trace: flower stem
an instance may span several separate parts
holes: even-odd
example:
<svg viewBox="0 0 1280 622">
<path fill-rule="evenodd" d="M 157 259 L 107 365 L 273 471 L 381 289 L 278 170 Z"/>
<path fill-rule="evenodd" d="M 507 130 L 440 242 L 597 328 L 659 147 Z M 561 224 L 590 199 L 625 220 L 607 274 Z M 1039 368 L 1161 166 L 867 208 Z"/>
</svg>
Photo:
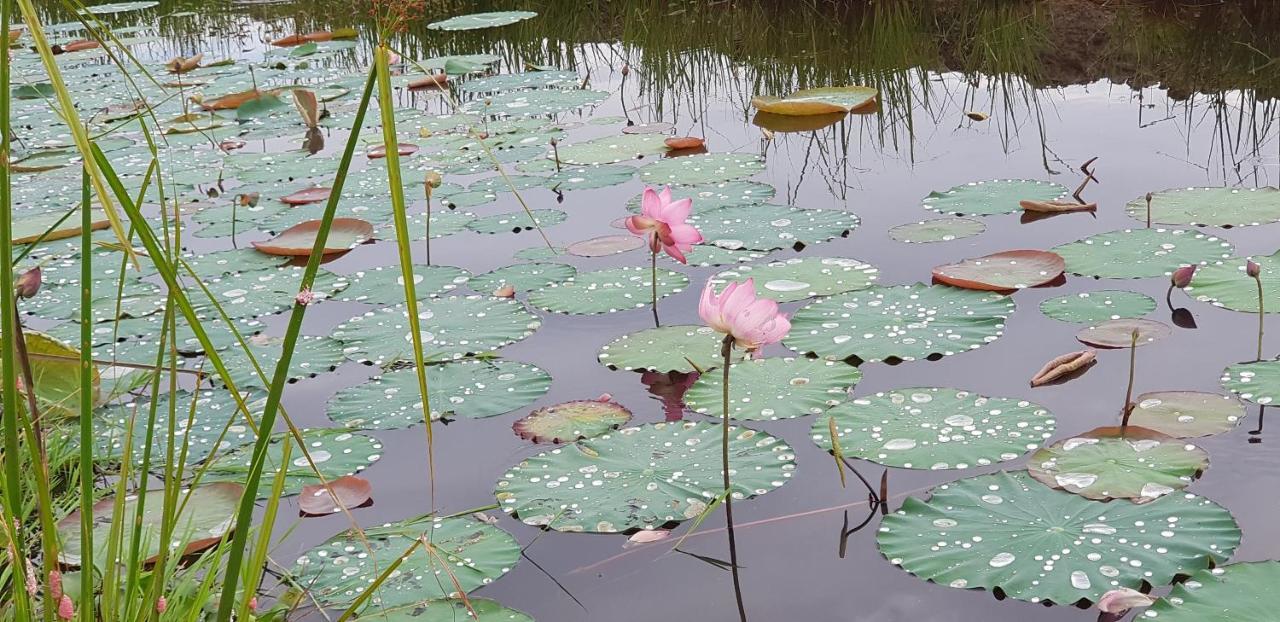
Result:
<svg viewBox="0 0 1280 622">
<path fill-rule="evenodd" d="M 1130 359 L 1128 381 L 1124 403 L 1121 427 L 1121 432 L 1122 436 L 1128 425 L 1133 406 L 1131 401 L 1135 376 L 1136 360 L 1136 348 L 1139 336 L 1139 331 L 1134 329 L 1131 336 Z"/>
<path fill-rule="evenodd" d="M 651 254 L 651 293 L 652 297 L 653 313 L 655 324 L 655 328 L 660 327 L 658 312 L 657 264 L 656 266 L 657 250 L 656 246 L 657 242 L 656 233 L 650 246 Z"/>
<path fill-rule="evenodd" d="M 734 339 L 731 334 L 725 337 L 722 344 L 723 366 L 722 391 L 723 418 L 722 423 L 722 470 L 725 499 L 726 524 L 729 544 L 731 569 L 737 606 L 741 622 L 747 621 L 742 595 L 732 509 L 732 495 L 729 456 L 730 427 L 729 388 L 731 357 Z"/>
<path fill-rule="evenodd" d="M 1260 361 L 1263 359 L 1263 345 L 1264 323 L 1265 313 L 1264 306 L 1263 285 L 1260 277 L 1255 277 L 1258 294 L 1258 327 L 1257 360 Z"/>
</svg>

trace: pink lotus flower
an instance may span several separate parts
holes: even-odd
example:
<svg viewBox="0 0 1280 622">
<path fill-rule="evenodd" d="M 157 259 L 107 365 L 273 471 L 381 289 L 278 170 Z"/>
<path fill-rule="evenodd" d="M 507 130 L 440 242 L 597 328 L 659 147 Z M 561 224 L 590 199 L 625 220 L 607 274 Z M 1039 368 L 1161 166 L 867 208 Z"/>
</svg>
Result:
<svg viewBox="0 0 1280 622">
<path fill-rule="evenodd" d="M 62 620 L 72 620 L 75 616 L 75 612 L 74 603 L 68 595 L 63 594 L 59 602 L 57 613 L 58 617 Z"/>
<path fill-rule="evenodd" d="M 649 238 L 651 251 L 657 253 L 660 249 L 680 263 L 687 263 L 684 253 L 691 250 L 693 245 L 703 241 L 703 237 L 695 227 L 686 222 L 691 212 L 692 200 L 687 198 L 672 202 L 670 188 L 664 188 L 660 193 L 649 187 L 643 193 L 641 215 L 625 218 L 625 226 L 630 232 L 638 236 Z"/>
<path fill-rule="evenodd" d="M 1119 588 L 1105 593 L 1097 602 L 1097 608 L 1104 613 L 1122 613 L 1136 607 L 1147 607 L 1154 603 L 1155 599 L 1145 594 L 1129 588 Z"/>
<path fill-rule="evenodd" d="M 27 299 L 34 297 L 38 292 L 42 284 L 42 269 L 37 266 L 21 274 L 15 281 L 15 294 L 18 298 Z"/>
<path fill-rule="evenodd" d="M 1171 283 L 1174 287 L 1181 288 L 1186 288 L 1191 282 L 1197 267 L 1195 264 L 1181 267 L 1174 271 L 1171 276 Z"/>
<path fill-rule="evenodd" d="M 706 324 L 717 331 L 733 337 L 736 345 L 748 351 L 755 351 L 764 346 L 781 341 L 790 330 L 790 320 L 778 310 L 778 303 L 766 298 L 757 298 L 753 279 L 748 278 L 745 282 L 732 282 L 717 296 L 710 281 L 705 287 L 699 305 L 699 315 Z"/>
<path fill-rule="evenodd" d="M 1260 277 L 1261 270 L 1259 264 L 1258 264 L 1251 260 L 1248 260 L 1246 266 L 1246 274 L 1251 277 L 1256 279 Z"/>
</svg>

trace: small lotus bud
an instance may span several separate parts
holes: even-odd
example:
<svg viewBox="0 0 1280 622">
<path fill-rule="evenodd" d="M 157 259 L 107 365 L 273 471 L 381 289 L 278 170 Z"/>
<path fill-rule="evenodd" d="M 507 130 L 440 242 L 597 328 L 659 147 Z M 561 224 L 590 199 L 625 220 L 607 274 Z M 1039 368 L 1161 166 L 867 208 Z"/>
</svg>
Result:
<svg viewBox="0 0 1280 622">
<path fill-rule="evenodd" d="M 513 286 L 509 284 L 504 284 L 493 292 L 493 296 L 503 298 L 514 298 L 515 294 L 515 290 Z"/>
<path fill-rule="evenodd" d="M 162 595 L 159 596 L 157 601 L 155 607 L 156 612 L 162 614 L 167 610 L 167 599 Z"/>
<path fill-rule="evenodd" d="M 1101 612 L 1117 614 L 1123 613 L 1132 608 L 1149 606 L 1155 602 L 1154 598 L 1130 588 L 1121 588 L 1106 592 L 1097 602 L 1097 607 Z"/>
<path fill-rule="evenodd" d="M 68 595 L 63 594 L 60 599 L 57 612 L 58 616 L 61 620 L 70 621 L 75 617 L 75 612 L 74 603 Z"/>
<path fill-rule="evenodd" d="M 1182 288 L 1186 288 L 1191 282 L 1197 267 L 1196 265 L 1187 265 L 1179 268 L 1172 273 L 1171 278 L 1171 283 L 1173 287 Z"/>
<path fill-rule="evenodd" d="M 40 267 L 35 267 L 23 273 L 15 282 L 15 293 L 18 298 L 27 299 L 34 297 L 38 292 L 42 283 L 42 271 Z"/>
<path fill-rule="evenodd" d="M 595 401 L 605 403 L 611 402 L 613 398 L 611 394 L 606 392 L 607 393 L 603 393 L 595 399 Z"/>
<path fill-rule="evenodd" d="M 1145 199 L 1148 204 L 1153 200 L 1153 192 L 1149 192 L 1145 194 Z"/>
<path fill-rule="evenodd" d="M 428 171 L 425 176 L 425 184 L 431 188 L 439 188 L 443 182 L 441 174 L 436 171 Z"/>
<path fill-rule="evenodd" d="M 630 71 L 629 64 L 624 63 L 620 71 L 621 75 L 625 77 L 629 75 Z"/>
<path fill-rule="evenodd" d="M 550 139 L 549 144 L 554 147 L 558 145 L 558 140 L 554 137 Z"/>
<path fill-rule="evenodd" d="M 1251 277 L 1256 279 L 1260 277 L 1261 270 L 1260 265 L 1251 260 L 1248 260 L 1246 266 L 1246 274 Z"/>
</svg>

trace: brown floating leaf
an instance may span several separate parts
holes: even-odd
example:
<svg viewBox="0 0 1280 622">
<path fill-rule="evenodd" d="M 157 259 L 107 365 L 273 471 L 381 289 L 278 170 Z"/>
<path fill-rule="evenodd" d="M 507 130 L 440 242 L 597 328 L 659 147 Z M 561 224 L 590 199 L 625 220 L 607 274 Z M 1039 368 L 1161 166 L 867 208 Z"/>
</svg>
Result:
<svg viewBox="0 0 1280 622">
<path fill-rule="evenodd" d="M 1096 359 L 1096 353 L 1092 350 L 1084 350 L 1058 356 L 1047 363 L 1034 375 L 1030 382 L 1031 387 L 1042 386 L 1080 370 L 1092 364 Z"/>
<path fill-rule="evenodd" d="M 415 153 L 420 149 L 417 145 L 406 143 L 399 143 L 397 149 L 398 154 L 402 156 L 407 156 Z M 381 159 L 387 156 L 386 145 L 379 145 L 369 150 L 366 155 L 371 159 Z"/>
<path fill-rule="evenodd" d="M 444 89 L 449 88 L 449 80 L 446 73 L 434 73 L 415 78 L 409 82 L 408 87 L 411 90 L 417 90 L 431 88 L 437 88 Z"/>
<path fill-rule="evenodd" d="M 306 89 L 294 89 L 292 93 L 295 106 L 307 127 L 312 129 L 318 126 L 320 118 L 319 104 L 316 96 L 314 92 Z"/>
<path fill-rule="evenodd" d="M 691 137 L 673 137 L 665 139 L 664 144 L 672 150 L 694 149 L 699 148 L 705 145 L 705 141 L 703 138 Z"/>
<path fill-rule="evenodd" d="M 974 121 L 985 121 L 989 119 L 989 115 L 985 113 L 978 111 L 965 111 L 965 116 Z"/>
<path fill-rule="evenodd" d="M 1038 286 L 1052 282 L 1064 273 L 1065 263 L 1062 257 L 1052 252 L 1036 250 L 1013 250 L 965 260 L 957 263 L 940 266 L 932 270 L 935 281 L 961 288 L 988 291 L 1006 291 Z"/>
<path fill-rule="evenodd" d="M 279 199 L 284 203 L 292 205 L 301 205 L 320 202 L 327 200 L 331 193 L 331 188 L 325 187 L 312 187 L 288 195 Z"/>
<path fill-rule="evenodd" d="M 310 41 L 307 35 L 301 34 L 294 34 L 271 41 L 271 45 L 279 47 L 289 47 L 301 45 Z"/>
<path fill-rule="evenodd" d="M 495 297 L 502 298 L 514 298 L 516 292 L 512 285 L 504 283 L 491 294 Z"/>
<path fill-rule="evenodd" d="M 237 109 L 246 102 L 268 95 L 273 94 L 271 91 L 265 91 L 254 89 L 221 96 L 210 100 L 197 101 L 203 110 L 232 110 Z"/>
<path fill-rule="evenodd" d="M 1106 321 L 1094 326 L 1086 328 L 1078 332 L 1076 336 L 1078 340 L 1088 345 L 1105 348 L 1129 348 L 1132 343 L 1132 337 L 1134 330 L 1138 331 L 1138 337 L 1137 346 L 1147 345 L 1171 334 L 1172 330 L 1168 325 L 1152 320 L 1127 318 Z"/>
<path fill-rule="evenodd" d="M 1021 200 L 1019 204 L 1024 211 L 1040 213 L 1061 213 L 1083 211 L 1096 211 L 1097 207 L 1097 203 L 1085 203 L 1085 204 L 1069 201 L 1065 201 L 1051 200 L 1047 201 L 1029 200 Z"/>
<path fill-rule="evenodd" d="M 638 545 L 652 543 L 666 540 L 670 535 L 670 530 L 662 529 L 650 529 L 638 531 L 628 538 L 627 545 Z"/>
<path fill-rule="evenodd" d="M 265 242 L 253 242 L 253 246 L 259 251 L 267 254 L 283 256 L 309 256 L 321 225 L 321 220 L 311 220 L 299 224 L 282 231 L 277 237 Z M 345 252 L 370 239 L 374 230 L 371 224 L 363 220 L 351 218 L 334 218 L 323 254 Z"/>
<path fill-rule="evenodd" d="M 350 509 L 358 507 L 370 501 L 372 490 L 370 482 L 359 476 L 347 475 L 328 482 L 332 493 L 320 484 L 303 486 L 298 501 L 300 513 L 314 516 L 331 514 L 340 511 L 343 507 Z"/>
<path fill-rule="evenodd" d="M 187 58 L 178 56 L 165 63 L 169 73 L 180 74 L 185 73 L 193 70 L 199 67 L 203 57 L 203 52 Z"/>
<path fill-rule="evenodd" d="M 328 31 L 316 31 L 302 35 L 307 42 L 324 42 L 332 40 L 335 38 L 335 34 Z"/>
<path fill-rule="evenodd" d="M 93 40 L 76 40 L 61 46 L 62 52 L 74 52 L 83 50 L 100 48 L 101 44 L 97 41 Z"/>
</svg>

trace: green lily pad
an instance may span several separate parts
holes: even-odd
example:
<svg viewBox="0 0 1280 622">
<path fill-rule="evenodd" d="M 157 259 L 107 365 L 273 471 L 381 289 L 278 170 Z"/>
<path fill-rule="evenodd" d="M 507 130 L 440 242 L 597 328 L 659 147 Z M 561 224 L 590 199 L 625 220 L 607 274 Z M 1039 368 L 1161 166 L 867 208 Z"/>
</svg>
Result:
<svg viewBox="0 0 1280 622">
<path fill-rule="evenodd" d="M 784 341 L 786 346 L 800 352 L 813 354 L 832 360 L 841 360 L 853 357 L 872 362 L 893 358 L 908 360 L 954 354 L 977 348 L 996 339 L 1003 334 L 1005 322 L 1015 309 L 1013 301 L 1006 296 L 945 286 L 916 285 L 876 286 L 823 299 L 802 308 L 793 316 L 790 334 Z"/>
<path fill-rule="evenodd" d="M 697 422 L 674 422 L 627 428 L 534 455 L 508 470 L 496 485 L 496 496 L 503 509 L 528 524 L 566 532 L 580 531 L 610 533 L 639 529 L 648 530 L 699 516 L 724 489 L 721 479 L 721 426 Z M 764 494 L 785 484 L 795 467 L 793 450 L 775 437 L 751 429 L 730 426 L 730 465 L 734 471 L 732 497 L 737 500 Z"/>
<path fill-rule="evenodd" d="M 530 91 L 511 91 L 497 94 L 491 97 L 476 99 L 466 103 L 460 108 L 463 112 L 483 115 L 534 116 L 553 115 L 599 104 L 609 97 L 608 92 L 582 89 L 543 89 Z"/>
<path fill-rule="evenodd" d="M 265 376 L 265 380 L 260 376 L 243 349 L 238 343 L 220 354 L 223 361 L 238 389 L 267 388 L 273 377 L 275 368 L 283 353 L 283 338 L 260 334 L 246 337 L 251 353 Z M 329 337 L 311 336 L 300 336 L 296 342 L 291 359 L 288 380 L 295 381 L 330 371 L 345 361 L 342 345 Z M 223 379 L 215 374 L 213 366 L 202 359 L 190 359 L 185 363 L 188 369 L 199 369 L 214 375 L 211 380 L 222 383 Z M 205 328 L 211 333 L 229 332 L 223 323 L 219 322 Z"/>
<path fill-rule="evenodd" d="M 424 360 L 440 362 L 492 351 L 530 336 L 542 324 L 517 301 L 483 296 L 449 297 L 420 300 L 418 304 Z M 380 365 L 414 360 L 413 341 L 409 331 L 408 315 L 404 305 L 399 305 L 365 313 L 337 326 L 329 335 L 341 343 L 347 357 Z"/>
<path fill-rule="evenodd" d="M 1156 228 L 1144 229 L 1127 229 L 1099 234 L 1074 242 L 1049 249 L 1062 256 L 1070 273 L 1101 278 L 1140 278 L 1168 276 L 1179 267 L 1186 265 L 1214 265 L 1231 256 L 1233 251 L 1231 243 L 1199 231 Z"/>
<path fill-rule="evenodd" d="M 1189 391 L 1163 391 L 1145 393 L 1134 398 L 1135 406 L 1130 415 L 1130 424 L 1163 433 L 1175 438 L 1189 438 L 1213 435 L 1231 430 L 1246 416 L 1245 406 L 1235 398 L 1221 394 Z"/>
<path fill-rule="evenodd" d="M 94 566 L 106 567 L 109 543 L 119 543 L 123 550 L 131 550 L 135 528 L 141 527 L 141 539 L 138 543 L 141 560 L 153 560 L 160 553 L 162 525 L 167 523 L 173 531 L 168 543 L 170 554 L 195 554 L 216 544 L 233 528 L 243 486 L 227 482 L 200 485 L 183 493 L 185 500 L 177 517 L 166 516 L 163 510 L 166 493 L 163 489 L 149 490 L 141 497 L 132 494 L 124 500 L 120 524 L 112 521 L 116 497 L 106 497 L 93 505 L 92 528 Z M 78 508 L 56 524 L 61 545 L 59 561 L 69 565 L 80 565 L 84 551 L 84 543 L 81 538 L 82 513 Z M 123 532 L 123 543 L 110 537 L 113 529 Z M 138 507 L 140 499 L 145 499 L 145 506 L 139 518 Z"/>
<path fill-rule="evenodd" d="M 707 245 L 695 245 L 691 251 L 685 253 L 687 265 L 702 267 L 743 264 L 763 259 L 768 253 L 743 249 L 733 250 Z M 671 262 L 675 263 L 673 259 L 666 258 Z"/>
<path fill-rule="evenodd" d="M 88 399 L 92 407 L 100 401 L 100 370 L 95 366 L 91 373 L 93 393 L 85 397 L 81 391 L 80 350 L 49 335 L 31 330 L 24 330 L 23 335 L 29 358 L 36 401 L 42 417 L 48 417 L 55 421 L 79 417 L 83 400 Z M 23 396 L 19 402 L 24 409 L 28 401 Z M 5 336 L 5 342 L 9 343 L 9 337 Z"/>
<path fill-rule="evenodd" d="M 1230 260 L 1219 265 L 1206 266 L 1197 270 L 1190 285 L 1185 291 L 1199 301 L 1238 311 L 1257 314 L 1258 310 L 1258 283 L 1245 272 L 1247 261 L 1252 260 L 1259 266 L 1263 290 L 1263 308 L 1268 313 L 1280 313 L 1280 252 L 1270 255 Z"/>
<path fill-rule="evenodd" d="M 382 443 L 375 438 L 343 429 L 316 428 L 299 430 L 307 444 L 307 452 L 326 481 L 360 472 L 381 458 Z M 299 494 L 303 486 L 319 484 L 320 480 L 288 431 L 272 436 L 266 455 L 265 472 L 274 474 L 280 470 L 285 440 L 293 444 L 283 490 L 285 496 Z M 248 476 L 254 446 L 244 446 L 215 456 L 208 464 L 204 480 L 242 482 Z M 265 498 L 273 494 L 271 486 L 259 487 L 259 498 Z"/>
<path fill-rule="evenodd" d="M 363 536 L 351 531 L 338 534 L 300 556 L 290 572 L 299 585 L 308 586 L 309 595 L 322 607 L 338 609 L 348 607 L 394 562 L 400 561 L 399 571 L 390 575 L 367 602 L 373 616 L 380 608 L 417 607 L 436 599 L 457 596 L 454 580 L 466 593 L 488 584 L 508 573 L 520 557 L 520 547 L 514 538 L 505 531 L 470 517 L 434 518 L 429 516 L 365 529 Z M 430 552 L 420 545 L 405 559 L 400 558 L 417 541 L 429 541 L 435 550 Z"/>
<path fill-rule="evenodd" d="M 1268 561 L 1237 563 L 1197 572 L 1187 580 L 1176 585 L 1168 596 L 1159 600 L 1138 617 L 1144 620 L 1157 620 L 1161 622 L 1268 622 L 1274 618 L 1276 610 L 1280 607 L 1280 595 L 1274 588 L 1280 576 L 1280 561 Z"/>
<path fill-rule="evenodd" d="M 661 154 L 670 150 L 665 143 L 666 136 L 658 134 L 622 134 L 601 137 L 578 143 L 560 145 L 557 150 L 561 164 L 578 165 L 590 165 L 613 164 L 630 160 L 647 155 Z"/>
<path fill-rule="evenodd" d="M 184 389 L 176 391 L 172 398 L 163 389 L 157 400 L 151 451 L 152 465 L 157 468 L 163 465 L 170 440 L 175 441 L 173 451 L 176 458 L 185 447 L 187 464 L 195 464 L 215 452 L 222 452 L 256 441 L 256 436 L 248 426 L 232 394 L 224 389 L 203 389 L 196 395 Z M 111 461 L 129 460 L 140 466 L 147 446 L 146 427 L 151 404 L 127 402 L 104 407 L 95 414 L 96 458 Z M 265 405 L 266 395 L 260 392 L 249 392 L 241 395 L 256 423 Z M 169 433 L 169 413 L 171 406 L 176 411 L 175 432 L 171 439 Z M 123 446 L 127 440 L 132 442 L 128 450 Z"/>
<path fill-rule="evenodd" d="M 523 612 L 506 607 L 494 600 L 472 597 L 464 601 L 460 599 L 435 599 L 398 607 L 377 609 L 353 618 L 360 621 L 391 622 L 457 622 L 461 620 L 468 620 L 474 622 L 534 622 L 533 618 Z"/>
<path fill-rule="evenodd" d="M 458 89 L 465 93 L 492 93 L 515 90 L 542 88 L 578 88 L 583 79 L 574 71 L 552 70 L 554 71 L 532 71 L 492 76 L 466 81 Z"/>
<path fill-rule="evenodd" d="M 905 388 L 856 399 L 831 409 L 812 424 L 811 437 L 821 448 L 832 452 L 829 419 L 834 418 L 840 447 L 844 456 L 860 458 L 887 466 L 916 469 L 965 469 L 1018 459 L 1029 450 L 1038 448 L 1054 431 L 1056 423 L 1051 413 L 1042 406 L 1025 400 L 986 397 L 967 391 L 948 388 Z"/>
<path fill-rule="evenodd" d="M 1136 292 L 1124 290 L 1102 290 L 1066 295 L 1045 300 L 1040 305 L 1041 312 L 1046 316 L 1059 321 L 1086 324 L 1093 324 L 1109 320 L 1140 318 L 1155 310 L 1156 302 L 1149 296 Z"/>
<path fill-rule="evenodd" d="M 708 282 L 719 288 L 729 281 L 740 281 L 753 277 L 758 285 L 757 291 L 760 296 L 780 302 L 791 302 L 817 296 L 827 296 L 870 287 L 878 277 L 878 269 L 868 264 L 849 258 L 806 257 L 788 259 L 761 265 L 746 265 L 720 272 L 712 277 Z"/>
<path fill-rule="evenodd" d="M 458 31 L 490 28 L 509 25 L 538 16 L 536 12 L 528 11 L 499 11 L 478 13 L 457 16 L 428 24 L 427 29 L 449 31 Z"/>
<path fill-rule="evenodd" d="M 85 12 L 96 15 L 105 15 L 136 11 L 151 8 L 159 5 L 159 1 L 149 0 L 143 0 L 139 1 L 119 2 L 89 6 L 85 8 Z"/>
<path fill-rule="evenodd" d="M 347 277 L 352 284 L 337 296 L 338 300 L 378 305 L 392 305 L 404 302 L 404 279 L 399 265 L 373 267 L 367 270 L 358 271 Z M 438 296 L 454 290 L 459 286 L 468 283 L 469 275 L 464 269 L 451 266 L 418 264 L 413 266 L 415 293 L 418 297 Z"/>
<path fill-rule="evenodd" d="M 742 420 L 771 420 L 786 419 L 821 413 L 831 407 L 847 400 L 854 386 L 863 377 L 860 369 L 843 363 L 813 359 L 789 358 L 747 359 L 730 366 L 730 418 Z M 723 417 L 723 373 L 705 373 L 698 378 L 684 396 L 684 405 L 696 412 L 714 417 Z"/>
<path fill-rule="evenodd" d="M 1172 334 L 1172 329 L 1167 325 L 1157 321 L 1141 319 L 1108 320 L 1081 330 L 1076 335 L 1077 339 L 1083 343 L 1097 347 L 1110 348 L 1128 348 L 1135 345 L 1139 347 L 1153 343 Z M 1138 333 L 1136 344 L 1132 337 L 1135 331 Z"/>
<path fill-rule="evenodd" d="M 740 180 L 702 184 L 675 186 L 669 188 L 673 200 L 692 199 L 692 213 L 701 213 L 724 207 L 731 207 L 762 204 L 771 200 L 776 195 L 776 190 L 773 186 L 760 182 Z M 640 213 L 642 194 L 629 199 L 625 208 L 634 213 Z"/>
<path fill-rule="evenodd" d="M 884 519 L 878 534 L 879 549 L 890 562 L 923 579 L 952 587 L 996 589 L 1015 599 L 1066 605 L 1082 601 L 1095 602 L 1107 591 L 1121 587 L 1140 588 L 1144 582 L 1162 586 L 1180 574 L 1187 574 L 1229 558 L 1240 542 L 1240 529 L 1227 510 L 1195 494 L 1170 495 L 1148 504 L 1100 503 L 1041 485 L 1024 472 L 999 472 L 965 479 L 935 487 L 928 501 L 908 497 L 902 508 Z"/>
<path fill-rule="evenodd" d="M 634 177 L 636 171 L 633 167 L 625 165 L 600 165 L 598 166 L 578 166 L 566 167 L 552 174 L 545 179 L 543 185 L 556 192 L 592 189 L 609 187 L 628 182 Z"/>
<path fill-rule="evenodd" d="M 566 250 L 569 254 L 581 257 L 602 257 L 620 254 L 640 249 L 646 246 L 646 239 L 630 234 L 601 236 L 576 242 L 568 246 Z"/>
<path fill-rule="evenodd" d="M 922 207 L 939 213 L 957 216 L 985 216 L 1012 213 L 1020 209 L 1019 202 L 1023 200 L 1044 201 L 1059 199 L 1067 193 L 1067 189 L 1059 184 L 1034 180 L 998 179 L 989 181 L 969 182 L 941 192 L 935 191 L 922 201 Z"/>
<path fill-rule="evenodd" d="M 567 213 L 563 211 L 554 209 L 531 209 L 532 215 L 523 211 L 508 213 L 497 214 L 472 220 L 466 224 L 466 228 L 477 233 L 485 234 L 516 233 L 535 229 L 537 227 L 546 228 L 563 222 L 567 217 Z"/>
<path fill-rule="evenodd" d="M 1172 225 L 1228 227 L 1253 226 L 1280 222 L 1280 190 L 1273 187 L 1249 188 L 1200 187 L 1170 189 L 1153 193 L 1150 205 L 1151 222 Z M 1125 208 L 1129 216 L 1145 223 L 1147 219 L 1147 201 L 1145 196 L 1130 201 Z"/>
<path fill-rule="evenodd" d="M 968 238 L 981 234 L 986 231 L 986 225 L 980 221 L 968 218 L 954 217 L 947 217 L 927 220 L 896 226 L 889 230 L 890 239 L 905 243 L 930 243 L 950 241 Z"/>
<path fill-rule="evenodd" d="M 1028 471 L 1031 476 L 1048 486 L 1096 500 L 1128 499 L 1138 504 L 1147 503 L 1186 487 L 1208 467 L 1208 453 L 1196 446 L 1155 431 L 1131 425 L 1127 428 L 1103 427 L 1069 438 L 1037 451 L 1028 461 Z"/>
<path fill-rule="evenodd" d="M 566 254 L 567 250 L 562 247 L 549 247 L 545 244 L 538 245 L 518 250 L 513 254 L 515 258 L 528 261 L 538 261 L 561 258 Z"/>
<path fill-rule="evenodd" d="M 722 208 L 692 215 L 689 221 L 698 228 L 704 239 L 703 244 L 731 251 L 743 250 L 768 251 L 786 248 L 800 249 L 807 245 L 819 243 L 846 235 L 858 226 L 860 221 L 857 215 L 840 210 L 806 209 L 779 205 L 765 204 Z"/>
<path fill-rule="evenodd" d="M 641 180 L 649 184 L 670 184 L 685 185 L 718 183 L 744 179 L 763 171 L 765 167 L 762 157 L 752 154 L 700 154 L 660 160 L 647 165 L 640 169 Z"/>
<path fill-rule="evenodd" d="M 511 285 L 516 293 L 524 293 L 540 289 L 552 283 L 559 282 L 574 277 L 578 271 L 571 265 L 556 263 L 543 263 L 535 262 L 531 263 L 509 265 L 472 278 L 468 285 L 475 291 L 491 294 L 504 285 Z"/>
<path fill-rule="evenodd" d="M 484 418 L 502 414 L 523 408 L 543 396 L 551 385 L 551 377 L 543 370 L 530 364 L 502 359 L 458 361 L 427 367 L 426 372 L 432 420 L 448 417 Z M 387 372 L 364 383 L 340 390 L 328 402 L 326 412 L 330 419 L 349 428 L 362 429 L 398 429 L 423 424 L 422 403 L 416 369 L 409 368 Z"/>
<path fill-rule="evenodd" d="M 620 427 L 631 419 L 631 411 L 613 401 L 589 400 L 578 400 L 540 408 L 514 423 L 513 430 L 520 438 L 537 443 L 565 443 L 595 437 Z"/>
<path fill-rule="evenodd" d="M 718 367 L 723 361 L 721 346 L 724 336 L 708 327 L 700 326 L 677 325 L 644 330 L 623 336 L 604 346 L 598 355 L 598 361 L 612 369 L 667 372 L 671 371 L 690 372 Z"/>
<path fill-rule="evenodd" d="M 1239 363 L 1226 368 L 1221 379 L 1222 386 L 1246 401 L 1261 405 L 1280 403 L 1280 360 Z"/>
<path fill-rule="evenodd" d="M 205 284 L 212 295 L 212 299 L 201 290 L 191 296 L 191 304 L 201 317 L 215 318 L 220 316 L 217 305 L 232 319 L 256 317 L 282 312 L 293 307 L 295 298 L 300 288 L 303 270 L 295 267 L 276 268 L 223 275 L 205 280 Z M 350 284 L 350 278 L 321 269 L 312 284 L 311 289 L 317 303 L 342 291 Z"/>
<path fill-rule="evenodd" d="M 529 294 L 529 303 L 533 306 L 550 312 L 583 315 L 609 313 L 646 307 L 652 304 L 653 275 L 649 267 L 628 266 L 578 274 L 563 281 L 551 283 Z M 688 277 L 681 273 L 660 269 L 657 273 L 657 294 L 659 299 L 681 292 L 689 285 Z"/>
<path fill-rule="evenodd" d="M 440 238 L 467 230 L 469 224 L 476 219 L 476 214 L 456 209 L 432 209 L 429 220 L 424 212 L 409 216 L 409 229 L 414 232 L 421 231 L 426 231 L 429 222 L 430 239 Z"/>
</svg>

